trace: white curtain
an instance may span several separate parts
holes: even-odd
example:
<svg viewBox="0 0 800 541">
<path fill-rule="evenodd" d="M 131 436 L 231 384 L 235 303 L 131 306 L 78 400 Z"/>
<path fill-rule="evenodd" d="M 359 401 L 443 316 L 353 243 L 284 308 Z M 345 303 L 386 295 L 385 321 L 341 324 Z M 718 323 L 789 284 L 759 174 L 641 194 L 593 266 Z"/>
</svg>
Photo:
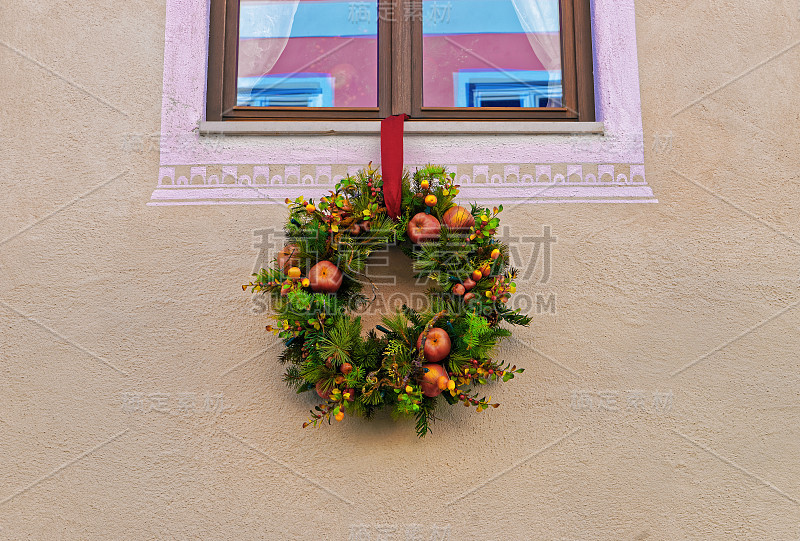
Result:
<svg viewBox="0 0 800 541">
<path fill-rule="evenodd" d="M 512 0 L 516 12 L 522 27 L 526 34 L 531 47 L 536 55 L 542 63 L 549 76 L 549 86 L 561 85 L 561 55 L 560 38 L 553 39 L 553 33 L 559 33 L 559 0 Z M 558 106 L 557 102 L 550 100 L 547 106 Z"/>
<path fill-rule="evenodd" d="M 240 40 L 251 38 L 270 38 L 258 40 L 256 48 L 247 52 L 247 58 L 243 59 L 240 54 L 240 62 L 252 62 L 251 66 L 240 64 L 240 71 L 251 73 L 254 66 L 258 66 L 259 71 L 262 76 L 268 74 L 277 62 L 287 45 L 298 6 L 300 0 L 271 1 L 253 0 L 242 0 L 240 6 L 240 16 L 239 20 L 240 34 Z"/>
</svg>

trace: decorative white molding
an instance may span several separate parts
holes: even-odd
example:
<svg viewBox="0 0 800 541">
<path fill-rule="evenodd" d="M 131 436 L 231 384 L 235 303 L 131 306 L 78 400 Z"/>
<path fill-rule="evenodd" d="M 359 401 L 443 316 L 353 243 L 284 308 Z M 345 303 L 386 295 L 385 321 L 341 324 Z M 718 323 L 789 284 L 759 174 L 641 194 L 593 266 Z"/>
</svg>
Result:
<svg viewBox="0 0 800 541">
<path fill-rule="evenodd" d="M 647 184 L 643 164 L 468 164 L 447 166 L 448 171 L 456 174 L 457 181 L 461 186 L 460 199 L 486 204 L 509 202 L 523 204 L 554 203 L 657 203 L 652 190 Z M 354 174 L 366 165 L 260 165 L 248 166 L 226 165 L 191 166 L 160 166 L 158 185 L 151 197 L 150 206 L 238 204 L 283 204 L 286 197 L 295 198 L 301 195 L 318 198 L 345 176 Z M 422 166 L 409 166 L 408 170 L 412 171 Z"/>
</svg>

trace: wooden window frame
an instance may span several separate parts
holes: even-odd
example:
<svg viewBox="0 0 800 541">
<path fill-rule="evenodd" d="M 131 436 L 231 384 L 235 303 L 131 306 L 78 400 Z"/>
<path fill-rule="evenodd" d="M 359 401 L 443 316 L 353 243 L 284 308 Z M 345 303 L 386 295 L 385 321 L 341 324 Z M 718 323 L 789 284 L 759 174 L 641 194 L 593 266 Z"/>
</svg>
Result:
<svg viewBox="0 0 800 541">
<path fill-rule="evenodd" d="M 286 120 L 377 120 L 393 114 L 409 114 L 412 120 L 530 120 L 595 122 L 590 0 L 560 0 L 561 21 L 563 108 L 435 108 L 422 106 L 423 77 L 422 52 L 423 36 L 421 15 L 394 21 L 378 19 L 378 108 L 253 107 L 236 105 L 237 89 L 239 0 L 210 0 L 206 117 L 207 121 Z M 406 2 L 414 6 L 422 4 L 417 0 L 378 0 L 382 4 L 394 3 L 394 13 L 407 13 Z"/>
</svg>

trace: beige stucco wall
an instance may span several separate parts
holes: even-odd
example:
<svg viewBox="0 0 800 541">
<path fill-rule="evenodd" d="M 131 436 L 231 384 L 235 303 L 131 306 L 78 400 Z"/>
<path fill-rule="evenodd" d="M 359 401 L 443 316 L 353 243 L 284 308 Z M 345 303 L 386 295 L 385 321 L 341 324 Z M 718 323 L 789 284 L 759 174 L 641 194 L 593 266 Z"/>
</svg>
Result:
<svg viewBox="0 0 800 541">
<path fill-rule="evenodd" d="M 556 294 L 556 314 L 538 314 L 532 328 L 517 334 L 530 344 L 509 343 L 503 353 L 528 368 L 522 377 L 491 392 L 504 406 L 479 416 L 462 408 L 447 409 L 432 435 L 419 442 L 406 423 L 352 421 L 314 431 L 299 428 L 312 400 L 293 395 L 283 386 L 273 350 L 260 355 L 269 340 L 242 289 L 258 255 L 253 230 L 281 224 L 284 211 L 279 206 L 146 207 L 159 169 L 156 151 L 122 151 L 131 134 L 158 134 L 160 122 L 164 2 L 146 0 L 131 2 L 7 2 L 0 6 L 0 205 L 0 539 L 380 539 L 525 539 L 547 540 L 800 539 L 800 310 L 798 303 L 800 71 L 800 7 L 795 0 L 774 2 L 637 0 L 637 24 L 648 181 L 661 203 L 642 205 L 533 205 L 517 207 L 506 219 L 515 234 L 540 233 L 544 224 L 557 236 L 550 282 L 520 287 L 528 293 Z M 626 406 L 633 390 L 646 400 L 638 410 Z"/>
</svg>

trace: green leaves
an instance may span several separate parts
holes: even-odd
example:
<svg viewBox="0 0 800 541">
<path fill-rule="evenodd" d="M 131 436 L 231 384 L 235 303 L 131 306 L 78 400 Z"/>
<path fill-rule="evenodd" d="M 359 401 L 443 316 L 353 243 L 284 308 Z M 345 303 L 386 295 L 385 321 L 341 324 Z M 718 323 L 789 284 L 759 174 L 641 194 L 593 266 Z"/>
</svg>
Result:
<svg viewBox="0 0 800 541">
<path fill-rule="evenodd" d="M 406 366 L 411 362 L 412 356 L 412 352 L 407 344 L 395 339 L 394 340 L 390 340 L 384 352 L 384 356 L 392 360 L 400 366 Z"/>
</svg>

